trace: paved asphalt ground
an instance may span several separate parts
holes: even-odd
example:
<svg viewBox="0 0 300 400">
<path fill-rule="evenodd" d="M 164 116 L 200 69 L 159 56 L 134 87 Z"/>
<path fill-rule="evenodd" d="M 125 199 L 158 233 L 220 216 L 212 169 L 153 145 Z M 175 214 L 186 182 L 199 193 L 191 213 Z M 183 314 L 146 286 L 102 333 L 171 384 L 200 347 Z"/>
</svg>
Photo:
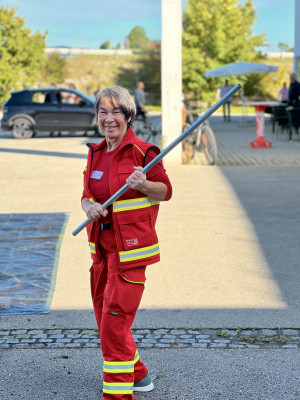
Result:
<svg viewBox="0 0 300 400">
<path fill-rule="evenodd" d="M 266 138 L 273 141 L 272 149 L 250 149 L 249 142 L 255 138 L 254 117 L 243 119 L 234 115 L 232 123 L 223 122 L 221 116 L 213 116 L 210 122 L 216 135 L 219 152 L 218 166 L 207 166 L 202 154 L 197 154 L 191 164 L 167 168 L 175 190 L 172 201 L 162 204 L 157 226 L 162 256 L 161 262 L 148 268 L 146 290 L 134 326 L 141 356 L 151 371 L 156 389 L 152 393 L 135 395 L 137 399 L 177 400 L 300 400 L 300 354 L 299 350 L 300 308 L 300 245 L 300 141 L 296 137 L 290 142 L 283 133 L 273 134 L 268 122 Z M 70 216 L 62 243 L 55 291 L 50 313 L 45 315 L 16 315 L 0 317 L 0 400 L 33 400 L 100 400 L 101 370 L 102 361 L 96 331 L 89 290 L 89 271 L 90 263 L 85 231 L 74 237 L 70 234 L 85 218 L 80 208 L 82 177 L 87 150 L 85 137 L 50 137 L 41 135 L 29 140 L 14 140 L 6 133 L 0 131 L 0 213 L 69 212 Z M 234 336 L 243 332 L 241 339 L 234 342 Z M 74 339 L 59 341 L 61 337 L 65 338 L 72 334 Z M 83 334 L 92 335 L 92 339 L 83 339 Z"/>
</svg>

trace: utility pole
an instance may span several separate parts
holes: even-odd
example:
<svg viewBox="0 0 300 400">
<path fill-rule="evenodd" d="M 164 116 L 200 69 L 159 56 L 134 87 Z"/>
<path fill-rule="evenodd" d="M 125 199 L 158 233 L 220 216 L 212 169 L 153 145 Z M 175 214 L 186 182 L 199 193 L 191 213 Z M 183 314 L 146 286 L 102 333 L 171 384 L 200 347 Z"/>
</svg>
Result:
<svg viewBox="0 0 300 400">
<path fill-rule="evenodd" d="M 182 124 L 182 9 L 181 0 L 162 0 L 162 32 L 161 55 L 161 77 L 162 85 L 161 89 L 162 97 L 162 134 L 163 146 L 165 147 L 181 134 Z M 174 150 L 167 155 L 164 161 L 165 165 L 178 165 L 182 164 L 182 151 L 181 146 L 177 146 Z"/>
</svg>

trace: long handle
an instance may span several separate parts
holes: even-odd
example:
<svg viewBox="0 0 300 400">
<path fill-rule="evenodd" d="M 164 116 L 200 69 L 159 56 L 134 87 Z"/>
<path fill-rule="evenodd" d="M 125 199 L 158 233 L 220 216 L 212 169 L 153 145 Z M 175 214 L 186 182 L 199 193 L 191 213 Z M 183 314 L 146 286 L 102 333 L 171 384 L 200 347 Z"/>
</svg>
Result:
<svg viewBox="0 0 300 400">
<path fill-rule="evenodd" d="M 200 117 L 185 131 L 179 136 L 140 171 L 145 174 L 154 166 L 160 161 L 176 146 L 183 141 L 183 139 L 189 135 L 201 124 L 215 112 L 218 108 L 229 100 L 235 93 L 241 89 L 241 85 L 237 84 L 225 95 L 204 114 Z M 121 196 L 123 193 L 129 189 L 129 185 L 127 183 L 121 188 L 102 205 L 102 208 L 105 209 Z M 88 225 L 92 220 L 87 219 L 77 227 L 72 233 L 73 236 L 75 236 Z"/>
</svg>

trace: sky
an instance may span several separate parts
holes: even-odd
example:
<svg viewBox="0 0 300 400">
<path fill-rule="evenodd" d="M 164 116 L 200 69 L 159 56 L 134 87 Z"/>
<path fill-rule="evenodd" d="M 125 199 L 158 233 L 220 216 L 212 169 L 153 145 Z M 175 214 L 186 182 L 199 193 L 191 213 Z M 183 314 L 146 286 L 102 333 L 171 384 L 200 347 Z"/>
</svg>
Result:
<svg viewBox="0 0 300 400">
<path fill-rule="evenodd" d="M 1 5 L 6 6 L 18 7 L 17 14 L 26 20 L 27 26 L 34 32 L 38 30 L 42 33 L 48 32 L 45 43 L 49 47 L 61 46 L 76 47 L 84 47 L 94 49 L 98 49 L 101 44 L 109 40 L 113 47 L 119 43 L 123 47 L 125 38 L 136 25 L 141 26 L 145 29 L 148 38 L 161 40 L 161 0 L 79 0 L 54 0 L 50 2 L 38 0 L 2 0 Z M 299 0 L 253 0 L 257 13 L 257 19 L 254 25 L 254 35 L 265 33 L 269 47 L 264 51 L 278 51 L 277 43 L 282 42 L 294 47 L 294 2 Z M 182 0 L 183 9 L 188 0 Z M 242 4 L 247 0 L 240 0 Z"/>
</svg>

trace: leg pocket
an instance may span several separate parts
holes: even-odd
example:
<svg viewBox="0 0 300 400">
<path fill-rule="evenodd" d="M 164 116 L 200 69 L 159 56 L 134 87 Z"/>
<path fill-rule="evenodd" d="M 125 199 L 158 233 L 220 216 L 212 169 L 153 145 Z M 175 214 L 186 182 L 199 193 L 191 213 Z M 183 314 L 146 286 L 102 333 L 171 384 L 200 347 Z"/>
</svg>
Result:
<svg viewBox="0 0 300 400">
<path fill-rule="evenodd" d="M 144 265 L 143 267 L 133 268 L 135 269 L 126 270 L 125 276 L 117 275 L 108 306 L 108 310 L 113 312 L 120 313 L 135 315 L 141 300 L 144 289 L 144 284 L 146 279 L 145 274 L 146 267 Z"/>
<path fill-rule="evenodd" d="M 119 275 L 126 281 L 131 283 L 144 285 L 146 280 L 145 271 L 146 271 L 146 267 L 144 266 L 142 267 L 138 267 L 127 269 Z"/>
</svg>

